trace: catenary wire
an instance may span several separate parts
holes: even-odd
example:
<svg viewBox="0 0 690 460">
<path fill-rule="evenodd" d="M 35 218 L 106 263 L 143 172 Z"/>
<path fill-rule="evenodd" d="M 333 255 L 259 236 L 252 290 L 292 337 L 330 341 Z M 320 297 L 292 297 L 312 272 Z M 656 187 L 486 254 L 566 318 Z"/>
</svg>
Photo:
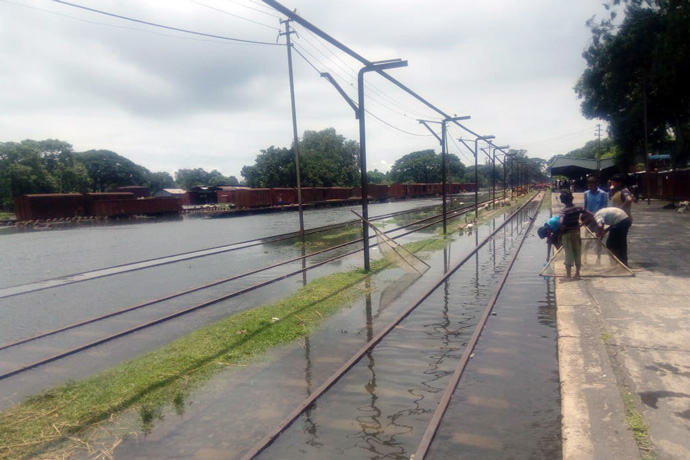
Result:
<svg viewBox="0 0 690 460">
<path fill-rule="evenodd" d="M 213 6 L 200 2 L 196 0 L 190 0 L 191 2 L 204 7 L 223 14 L 233 17 L 255 24 L 275 30 L 280 32 L 281 30 L 280 28 L 247 18 Z"/>
<path fill-rule="evenodd" d="M 249 44 L 253 44 L 275 46 L 284 46 L 283 44 L 242 39 L 194 31 L 160 24 L 141 20 L 104 11 L 95 9 L 61 0 L 52 0 L 55 2 L 68 6 L 120 19 L 169 30 L 200 36 L 235 42 Z"/>
<path fill-rule="evenodd" d="M 408 112 L 423 118 L 427 118 L 434 117 L 427 114 L 422 113 L 410 107 L 404 105 L 393 98 L 381 90 L 373 84 L 367 81 L 365 84 L 371 91 L 379 95 L 404 111 Z M 315 38 L 317 43 L 328 53 L 343 64 L 346 68 L 345 71 L 351 74 L 351 78 L 355 79 L 357 75 L 358 71 L 345 62 L 342 58 L 323 42 L 323 40 L 311 31 L 307 29 L 305 29 L 308 34 Z M 301 38 L 315 48 L 317 47 L 306 38 L 305 34 L 302 34 Z"/>
<path fill-rule="evenodd" d="M 364 111 L 380 122 L 391 128 L 409 135 L 421 137 L 431 137 L 431 134 L 424 134 L 414 133 L 395 126 L 376 115 L 367 109 Z M 313 64 L 300 52 L 295 47 L 295 50 L 298 54 L 303 59 L 320 75 L 323 73 Z"/>
<path fill-rule="evenodd" d="M 249 0 L 249 2 L 257 5 L 263 8 L 263 10 L 248 6 L 238 1 L 234 0 L 228 0 L 230 2 L 251 10 L 282 20 L 282 18 L 276 14 L 272 13 L 275 10 L 266 5 L 259 2 L 253 0 Z M 270 9 L 271 13 L 265 11 Z"/>
</svg>

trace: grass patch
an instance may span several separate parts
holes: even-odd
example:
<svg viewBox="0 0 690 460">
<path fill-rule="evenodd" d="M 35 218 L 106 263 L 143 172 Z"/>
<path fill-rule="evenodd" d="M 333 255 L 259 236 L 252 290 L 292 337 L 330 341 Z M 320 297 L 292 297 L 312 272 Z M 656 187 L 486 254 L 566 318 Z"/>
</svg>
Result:
<svg viewBox="0 0 690 460">
<path fill-rule="evenodd" d="M 21 404 L 0 412 L 0 459 L 32 458 L 49 448 L 58 448 L 67 443 L 91 426 L 108 419 L 113 415 L 131 407 L 139 407 L 144 431 L 155 418 L 162 404 L 173 403 L 177 408 L 191 389 L 205 381 L 220 369 L 233 365 L 243 364 L 265 352 L 268 348 L 287 343 L 303 336 L 324 318 L 353 301 L 364 293 L 363 280 L 369 275 L 360 270 L 348 273 L 336 274 L 316 280 L 289 297 L 275 304 L 243 312 L 196 331 L 159 350 L 154 351 L 85 380 L 70 383 L 29 398 Z"/>
<path fill-rule="evenodd" d="M 633 433 L 634 438 L 641 453 L 643 460 L 655 460 L 656 458 L 651 441 L 649 437 L 648 428 L 640 412 L 637 410 L 632 393 L 626 387 L 621 387 L 620 391 L 626 412 L 626 421 L 629 428 Z"/>
<path fill-rule="evenodd" d="M 315 329 L 322 320 L 366 294 L 365 279 L 388 266 L 388 261 L 382 260 L 372 261 L 370 274 L 361 270 L 331 275 L 315 280 L 289 297 L 276 303 L 240 313 L 193 332 L 163 348 L 148 353 L 84 380 L 69 383 L 29 398 L 22 403 L 0 412 L 0 459 L 60 458 L 88 445 L 90 434 L 102 423 L 127 410 L 137 410 L 143 433 L 149 432 L 160 417 L 164 406 L 171 405 L 178 414 L 183 413 L 190 390 L 202 384 L 217 372 L 230 366 L 242 365 L 262 355 L 270 348 L 289 343 Z M 443 239 L 432 239 L 404 245 L 411 252 L 430 251 L 442 248 L 448 243 Z"/>
<path fill-rule="evenodd" d="M 0 212 L 0 220 L 10 220 L 15 219 L 15 215 L 13 213 L 5 212 Z"/>
</svg>

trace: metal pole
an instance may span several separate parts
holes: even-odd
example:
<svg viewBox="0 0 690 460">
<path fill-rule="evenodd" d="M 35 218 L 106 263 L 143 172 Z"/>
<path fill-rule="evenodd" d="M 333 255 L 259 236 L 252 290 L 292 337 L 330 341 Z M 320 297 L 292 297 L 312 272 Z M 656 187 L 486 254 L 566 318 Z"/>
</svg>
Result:
<svg viewBox="0 0 690 460">
<path fill-rule="evenodd" d="M 442 202 L 443 224 L 443 233 L 445 236 L 447 229 L 447 221 L 446 212 L 447 208 L 446 201 L 446 183 L 447 179 L 446 162 L 446 145 L 447 141 L 446 137 L 447 135 L 446 124 L 446 120 L 443 120 L 442 125 L 441 158 L 442 188 Z"/>
<path fill-rule="evenodd" d="M 380 69 L 393 68 L 407 66 L 407 61 L 397 60 L 383 61 L 369 64 L 361 69 L 358 74 L 358 108 L 357 117 L 359 121 L 360 147 L 361 189 L 362 187 L 362 214 L 363 220 L 362 225 L 364 260 L 364 271 L 370 271 L 369 248 L 368 209 L 368 186 L 366 172 L 366 132 L 365 119 L 364 90 L 364 73 L 372 71 L 377 71 Z"/>
<path fill-rule="evenodd" d="M 492 209 L 495 209 L 495 166 L 496 154 L 496 150 L 495 146 L 493 150 L 492 163 Z M 491 149 L 491 144 L 490 147 Z"/>
<path fill-rule="evenodd" d="M 362 199 L 361 203 L 362 207 L 362 216 L 363 218 L 362 227 L 364 258 L 364 271 L 370 271 L 369 248 L 369 232 L 367 220 L 368 220 L 368 187 L 366 173 L 366 137 L 365 120 L 364 97 L 364 74 L 367 67 L 361 69 L 358 75 L 358 113 L 360 141 L 360 159 L 361 179 Z"/>
<path fill-rule="evenodd" d="M 262 1 L 288 17 L 294 20 L 301 25 L 360 62 L 366 66 L 372 65 L 372 62 L 368 60 L 348 47 L 292 11 L 275 0 L 262 0 Z M 375 68 L 373 70 L 424 104 L 431 109 L 440 114 L 445 118 L 451 119 L 451 121 L 464 130 L 477 137 L 478 134 L 464 126 L 428 101 L 393 77 L 384 72 L 382 68 Z"/>
<path fill-rule="evenodd" d="M 293 138 L 295 157 L 295 164 L 297 189 L 298 211 L 299 217 L 300 239 L 304 245 L 304 225 L 302 200 L 301 179 L 299 156 L 299 142 L 297 126 L 295 97 L 293 73 L 291 49 L 292 47 L 290 36 L 289 24 L 292 19 L 288 19 L 280 22 L 285 24 L 285 32 L 288 57 L 288 65 L 292 112 L 293 132 Z"/>
<path fill-rule="evenodd" d="M 492 135 L 487 136 L 478 136 L 475 140 L 474 156 L 475 164 L 474 178 L 475 180 L 475 221 L 479 220 L 478 219 L 478 190 L 479 186 L 478 181 L 478 142 L 481 140 L 490 140 L 496 137 Z"/>
</svg>

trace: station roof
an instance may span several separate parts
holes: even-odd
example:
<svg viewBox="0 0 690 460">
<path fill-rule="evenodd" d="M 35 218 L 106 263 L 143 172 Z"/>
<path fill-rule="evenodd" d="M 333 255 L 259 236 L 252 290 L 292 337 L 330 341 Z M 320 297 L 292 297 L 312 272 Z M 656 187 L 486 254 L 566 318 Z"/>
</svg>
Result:
<svg viewBox="0 0 690 460">
<path fill-rule="evenodd" d="M 597 171 L 597 159 L 584 159 L 570 158 L 562 156 L 557 156 L 549 166 L 552 176 L 561 175 L 570 178 L 579 178 Z M 611 172 L 615 169 L 614 160 L 610 158 L 600 160 L 600 166 L 602 171 L 611 170 Z"/>
</svg>

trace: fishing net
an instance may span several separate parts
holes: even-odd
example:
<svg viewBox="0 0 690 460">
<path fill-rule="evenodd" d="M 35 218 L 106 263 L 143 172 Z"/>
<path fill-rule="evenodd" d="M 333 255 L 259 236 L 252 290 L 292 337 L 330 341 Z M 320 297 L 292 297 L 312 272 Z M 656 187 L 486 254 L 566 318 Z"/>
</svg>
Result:
<svg viewBox="0 0 690 460">
<path fill-rule="evenodd" d="M 377 241 L 380 252 L 389 262 L 393 263 L 402 269 L 407 273 L 416 274 L 422 274 L 430 268 L 427 264 L 412 253 L 377 229 L 370 225 L 374 230 L 377 236 Z"/>
<path fill-rule="evenodd" d="M 378 247 L 382 255 L 391 263 L 399 267 L 407 273 L 416 274 L 420 275 L 430 268 L 429 265 L 399 244 L 387 236 L 377 228 L 354 211 L 351 211 L 372 229 L 376 234 Z"/>
<path fill-rule="evenodd" d="M 625 277 L 634 276 L 631 270 L 618 260 L 604 244 L 602 240 L 596 237 L 585 225 L 580 228 L 581 234 L 581 243 L 582 253 L 580 274 L 584 277 Z M 541 272 L 539 276 L 545 276 L 558 277 L 566 275 L 565 264 L 565 254 L 562 247 L 555 252 Z"/>
</svg>

